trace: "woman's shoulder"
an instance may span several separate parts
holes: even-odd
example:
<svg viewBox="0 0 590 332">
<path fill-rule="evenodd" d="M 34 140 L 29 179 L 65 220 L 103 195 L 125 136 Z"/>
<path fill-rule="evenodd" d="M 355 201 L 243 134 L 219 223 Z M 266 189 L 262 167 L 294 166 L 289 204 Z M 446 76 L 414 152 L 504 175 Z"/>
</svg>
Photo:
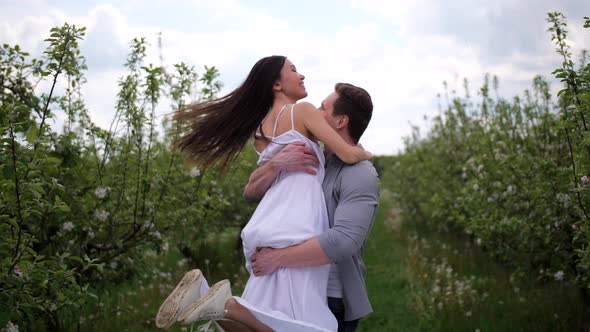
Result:
<svg viewBox="0 0 590 332">
<path fill-rule="evenodd" d="M 304 111 L 302 112 L 311 111 L 317 111 L 317 108 L 312 104 L 308 102 L 300 102 L 295 104 L 294 105 L 294 109 L 299 112 Z"/>
</svg>

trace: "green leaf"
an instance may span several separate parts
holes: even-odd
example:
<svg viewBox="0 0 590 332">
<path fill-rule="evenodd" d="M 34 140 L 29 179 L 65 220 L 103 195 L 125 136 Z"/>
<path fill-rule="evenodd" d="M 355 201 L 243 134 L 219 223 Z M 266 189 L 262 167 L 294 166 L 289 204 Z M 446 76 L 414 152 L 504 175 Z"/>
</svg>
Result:
<svg viewBox="0 0 590 332">
<path fill-rule="evenodd" d="M 32 125 L 29 130 L 26 136 L 26 139 L 28 143 L 34 144 L 37 138 L 39 130 L 38 129 L 36 125 Z"/>
<path fill-rule="evenodd" d="M 76 256 L 71 256 L 67 258 L 69 258 L 69 259 L 74 261 L 80 263 L 80 265 L 83 265 L 84 263 L 82 259 L 80 257 Z"/>
<path fill-rule="evenodd" d="M 8 217 L 7 222 L 17 230 L 19 229 L 19 226 L 15 218 L 9 218 Z"/>
<path fill-rule="evenodd" d="M 55 207 L 61 211 L 64 212 L 70 212 L 71 210 L 68 205 L 64 202 L 62 200 L 60 197 L 61 196 L 56 195 L 55 198 Z"/>
<path fill-rule="evenodd" d="M 44 189 L 42 184 L 38 183 L 32 183 L 31 185 L 30 183 L 30 188 L 35 192 L 40 194 L 44 194 L 46 193 Z"/>
<path fill-rule="evenodd" d="M 48 163 L 56 166 L 62 163 L 62 160 L 58 158 L 54 157 L 47 156 L 46 161 Z"/>
<path fill-rule="evenodd" d="M 8 179 L 13 180 L 14 178 L 14 168 L 10 165 L 7 164 L 2 167 L 2 174 L 4 179 Z"/>
</svg>

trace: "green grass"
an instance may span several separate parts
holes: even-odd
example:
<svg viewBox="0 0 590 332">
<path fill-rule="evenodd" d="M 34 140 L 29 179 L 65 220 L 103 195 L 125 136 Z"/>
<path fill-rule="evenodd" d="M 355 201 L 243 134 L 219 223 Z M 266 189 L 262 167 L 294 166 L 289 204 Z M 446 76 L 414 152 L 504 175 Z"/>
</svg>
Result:
<svg viewBox="0 0 590 332">
<path fill-rule="evenodd" d="M 149 258 L 148 262 L 133 279 L 107 288 L 95 290 L 99 298 L 87 306 L 81 316 L 83 317 L 80 331 L 131 331 L 163 331 L 155 327 L 154 321 L 158 308 L 186 272 L 191 268 L 174 245 L 174 241 L 170 241 L 170 252 Z M 247 279 L 240 253 L 234 252 L 235 242 L 239 234 L 236 229 L 231 229 L 226 232 L 212 239 L 207 239 L 210 253 L 202 256 L 209 257 L 217 257 L 208 261 L 208 264 L 199 267 L 207 278 L 210 284 L 223 279 L 229 279 L 232 284 L 232 293 L 240 294 Z M 190 331 L 190 326 L 173 325 L 168 331 Z"/>
<path fill-rule="evenodd" d="M 462 238 L 435 232 L 411 223 L 406 216 L 405 223 L 401 224 L 391 216 L 392 203 L 382 202 L 365 251 L 364 258 L 367 269 L 367 287 L 374 312 L 360 322 L 359 331 L 479 331 L 484 332 L 503 331 L 583 331 L 582 301 L 576 289 L 571 285 L 546 280 L 542 282 L 494 263 L 476 246 Z M 169 253 L 154 257 L 151 264 L 138 274 L 134 279 L 98 292 L 99 300 L 87 307 L 83 314 L 85 321 L 81 326 L 80 331 L 157 331 L 153 323 L 157 308 L 189 268 L 186 263 L 178 264 L 182 258 L 171 243 Z M 473 276 L 474 300 L 468 299 L 463 307 L 451 301 L 440 310 L 428 306 L 431 300 L 434 278 L 433 267 L 444 258 L 453 271 L 455 279 L 467 279 Z M 240 294 L 247 277 L 241 268 L 242 260 L 230 255 L 237 233 L 223 236 L 224 241 L 208 241 L 211 245 L 209 256 L 215 259 L 203 269 L 210 282 L 228 277 L 231 281 L 234 294 Z M 189 331 L 190 327 L 175 326 L 169 331 Z"/>
<path fill-rule="evenodd" d="M 364 259 L 367 270 L 367 289 L 374 312 L 369 317 L 362 319 L 359 325 L 359 331 L 424 331 L 424 323 L 413 306 L 413 295 L 411 289 L 410 277 L 406 271 L 404 262 L 408 254 L 407 239 L 400 233 L 393 233 L 386 225 L 386 217 L 390 207 L 386 202 L 382 202 L 379 208 L 370 237 L 365 248 Z"/>
<path fill-rule="evenodd" d="M 518 270 L 514 271 L 491 261 L 488 255 L 466 239 L 445 233 L 436 232 L 412 223 L 407 216 L 402 224 L 399 216 L 392 221 L 390 204 L 383 201 L 364 256 L 368 273 L 368 289 L 375 313 L 361 321 L 361 331 L 560 331 L 587 331 L 583 321 L 583 302 L 578 289 L 572 285 L 547 278 L 536 278 Z M 452 268 L 452 276 L 442 286 L 464 281 L 470 283 L 473 290 L 469 295 L 457 296 L 455 291 L 449 296 L 433 294 L 435 279 L 444 280 L 436 272 L 437 265 Z M 442 309 L 436 307 L 437 302 L 443 302 Z M 459 304 L 458 298 L 463 299 L 463 305 Z"/>
</svg>

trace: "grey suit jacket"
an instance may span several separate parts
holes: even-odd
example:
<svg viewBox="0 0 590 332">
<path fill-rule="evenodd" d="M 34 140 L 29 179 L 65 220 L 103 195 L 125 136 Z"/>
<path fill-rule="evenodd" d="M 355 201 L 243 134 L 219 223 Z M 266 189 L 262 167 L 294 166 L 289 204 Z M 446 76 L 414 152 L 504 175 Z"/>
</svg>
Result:
<svg viewBox="0 0 590 332">
<path fill-rule="evenodd" d="M 320 244 L 324 252 L 331 260 L 337 264 L 343 289 L 343 300 L 345 307 L 345 320 L 354 320 L 370 314 L 372 310 L 368 297 L 365 284 L 365 278 L 366 270 L 362 258 L 365 243 L 372 227 L 376 213 L 379 197 L 379 179 L 376 171 L 370 162 L 365 161 L 352 165 L 345 165 L 336 155 L 332 155 L 327 158 L 326 174 L 323 183 L 323 190 L 325 195 L 330 224 L 330 229 L 318 236 Z"/>
</svg>

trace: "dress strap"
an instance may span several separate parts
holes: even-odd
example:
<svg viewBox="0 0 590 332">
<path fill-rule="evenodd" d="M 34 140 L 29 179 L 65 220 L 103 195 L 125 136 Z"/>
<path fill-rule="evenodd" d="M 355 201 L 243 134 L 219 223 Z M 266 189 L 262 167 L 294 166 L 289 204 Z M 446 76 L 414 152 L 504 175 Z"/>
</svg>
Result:
<svg viewBox="0 0 590 332">
<path fill-rule="evenodd" d="M 278 114 L 276 118 L 273 130 L 272 136 L 275 137 L 276 135 L 276 131 L 278 124 L 278 122 L 282 113 L 285 109 L 287 105 L 286 103 L 281 109 Z"/>
<path fill-rule="evenodd" d="M 294 130 L 294 117 L 293 113 L 294 109 L 294 104 L 291 104 L 291 108 L 290 112 L 291 118 L 291 130 Z"/>
</svg>

